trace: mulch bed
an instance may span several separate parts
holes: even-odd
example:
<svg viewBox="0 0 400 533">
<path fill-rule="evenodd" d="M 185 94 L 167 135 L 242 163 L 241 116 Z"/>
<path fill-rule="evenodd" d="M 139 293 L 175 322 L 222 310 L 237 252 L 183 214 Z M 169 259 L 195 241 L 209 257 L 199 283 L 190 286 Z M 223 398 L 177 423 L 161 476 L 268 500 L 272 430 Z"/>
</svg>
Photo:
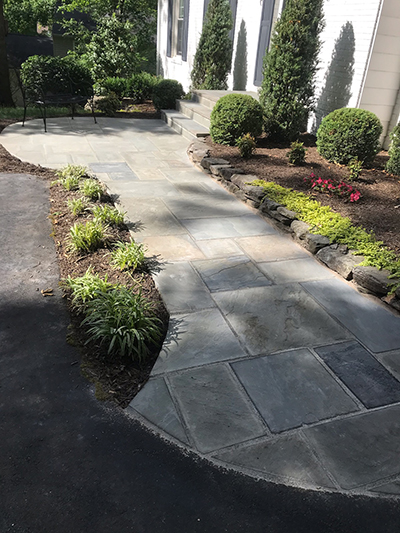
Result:
<svg viewBox="0 0 400 533">
<path fill-rule="evenodd" d="M 362 196 L 358 202 L 352 203 L 337 196 L 329 196 L 323 193 L 312 193 L 314 197 L 323 205 L 327 205 L 344 216 L 349 217 L 353 223 L 375 233 L 376 237 L 396 252 L 400 254 L 400 178 L 387 174 L 384 170 L 388 157 L 387 152 L 382 151 L 377 156 L 371 168 L 363 169 L 357 181 L 350 182 L 352 186 L 359 190 Z M 211 150 L 211 156 L 226 159 L 235 167 L 243 169 L 246 173 L 255 175 L 257 179 L 262 179 L 275 182 L 282 186 L 306 193 L 310 192 L 310 188 L 303 180 L 313 172 L 318 178 L 331 179 L 335 182 L 344 181 L 348 183 L 349 172 L 347 167 L 329 163 L 318 154 L 315 144 L 315 139 L 308 134 L 301 139 L 307 148 L 306 163 L 302 166 L 290 166 L 286 155 L 290 146 L 270 142 L 265 137 L 258 140 L 256 153 L 248 160 L 241 158 L 238 148 L 214 144 L 209 136 L 206 141 Z"/>
<path fill-rule="evenodd" d="M 86 220 L 85 216 L 74 217 L 69 211 L 66 204 L 67 199 L 79 197 L 80 193 L 67 191 L 62 187 L 57 185 L 50 188 L 50 218 L 53 224 L 53 232 L 59 264 L 61 278 L 82 276 L 90 266 L 102 277 L 107 275 L 109 283 L 122 283 L 136 293 L 141 289 L 141 294 L 151 302 L 155 313 L 162 323 L 162 337 L 157 346 L 151 347 L 151 353 L 145 364 L 141 365 L 128 358 L 110 360 L 103 346 L 93 343 L 85 344 L 87 339 L 86 331 L 81 325 L 82 317 L 71 311 L 71 323 L 67 340 L 78 347 L 81 353 L 81 370 L 84 376 L 94 383 L 96 398 L 103 400 L 110 400 L 125 408 L 147 380 L 158 355 L 167 330 L 169 317 L 149 271 L 135 272 L 131 275 L 112 269 L 109 262 L 109 249 L 101 249 L 86 256 L 66 253 L 65 240 L 71 226 L 77 221 L 82 222 Z M 0 172 L 30 174 L 51 182 L 57 179 L 53 170 L 23 162 L 9 154 L 0 143 Z M 158 118 L 158 113 L 150 103 L 136 105 L 138 109 L 133 113 L 120 113 L 125 118 Z M 112 229 L 112 239 L 129 241 L 130 235 L 127 226 L 120 229 Z M 15 120 L 0 120 L 0 131 Z M 101 203 L 112 203 L 110 197 L 104 196 Z"/>
</svg>

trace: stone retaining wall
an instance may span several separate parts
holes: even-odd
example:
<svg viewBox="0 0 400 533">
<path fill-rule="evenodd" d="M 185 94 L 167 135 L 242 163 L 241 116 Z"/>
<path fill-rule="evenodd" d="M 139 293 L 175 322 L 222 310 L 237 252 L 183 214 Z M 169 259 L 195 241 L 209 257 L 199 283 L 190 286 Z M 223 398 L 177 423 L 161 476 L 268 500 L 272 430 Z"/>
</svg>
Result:
<svg viewBox="0 0 400 533">
<path fill-rule="evenodd" d="M 333 243 L 325 236 L 311 233 L 311 226 L 297 219 L 297 214 L 281 205 L 265 197 L 265 190 L 261 187 L 248 184 L 258 178 L 253 175 L 245 174 L 243 170 L 232 167 L 227 160 L 210 157 L 210 151 L 204 141 L 197 140 L 191 143 L 187 152 L 191 161 L 202 170 L 208 173 L 228 190 L 270 219 L 281 229 L 291 234 L 295 240 L 318 258 L 323 263 L 347 280 L 352 280 L 362 292 L 367 292 L 376 296 L 400 312 L 400 287 L 394 295 L 388 295 L 391 285 L 398 280 L 389 279 L 390 272 L 369 266 L 359 266 L 364 258 L 351 252 L 346 245 Z"/>
</svg>

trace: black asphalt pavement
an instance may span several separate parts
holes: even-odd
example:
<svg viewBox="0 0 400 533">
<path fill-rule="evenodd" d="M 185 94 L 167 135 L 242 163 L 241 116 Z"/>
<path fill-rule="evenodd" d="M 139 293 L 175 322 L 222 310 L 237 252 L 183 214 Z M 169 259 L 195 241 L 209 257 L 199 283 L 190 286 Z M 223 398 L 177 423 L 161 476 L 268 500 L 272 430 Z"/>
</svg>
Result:
<svg viewBox="0 0 400 533">
<path fill-rule="evenodd" d="M 57 287 L 59 276 L 49 218 L 48 186 L 36 177 L 0 173 L 0 491 L 0 532 L 37 533 L 125 532 L 144 533 L 240 532 L 263 533 L 393 533 L 400 530 L 400 507 L 396 500 L 311 492 L 266 483 L 221 470 L 172 446 L 128 419 L 121 410 L 96 402 L 91 387 L 80 375 L 77 351 L 65 342 L 69 319 L 65 304 Z M 56 296 L 43 297 L 41 290 L 52 288 Z"/>
</svg>

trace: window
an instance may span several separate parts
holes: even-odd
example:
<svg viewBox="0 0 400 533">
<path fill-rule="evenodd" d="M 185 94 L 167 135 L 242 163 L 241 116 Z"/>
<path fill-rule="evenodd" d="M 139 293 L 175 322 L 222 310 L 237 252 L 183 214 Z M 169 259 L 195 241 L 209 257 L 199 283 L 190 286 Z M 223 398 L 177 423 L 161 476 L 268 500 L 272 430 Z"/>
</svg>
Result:
<svg viewBox="0 0 400 533">
<path fill-rule="evenodd" d="M 168 57 L 177 56 L 181 56 L 183 61 L 187 61 L 188 34 L 189 12 L 189 0 L 168 0 L 168 28 L 167 55 Z"/>
</svg>

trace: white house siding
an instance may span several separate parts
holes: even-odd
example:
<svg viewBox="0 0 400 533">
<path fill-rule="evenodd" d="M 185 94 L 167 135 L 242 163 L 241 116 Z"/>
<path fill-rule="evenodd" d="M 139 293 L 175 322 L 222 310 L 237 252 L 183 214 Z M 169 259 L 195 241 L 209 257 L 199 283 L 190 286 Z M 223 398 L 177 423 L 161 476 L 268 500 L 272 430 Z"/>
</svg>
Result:
<svg viewBox="0 0 400 533">
<path fill-rule="evenodd" d="M 193 60 L 202 29 L 203 17 L 203 0 L 190 0 L 189 18 L 188 41 L 187 61 L 183 61 L 180 55 L 177 56 L 167 57 L 168 26 L 167 22 L 168 18 L 168 0 L 159 0 L 158 5 L 158 30 L 157 35 L 158 67 L 158 73 L 164 77 L 177 80 L 181 83 L 185 91 L 188 91 L 190 84 L 190 75 L 193 65 Z"/>
<path fill-rule="evenodd" d="M 377 114 L 383 125 L 383 137 L 386 141 L 383 146 L 387 147 L 389 141 L 388 134 L 392 128 L 399 121 L 399 110 L 396 105 L 400 86 L 400 0 L 384 0 L 373 46 L 367 73 L 360 97 L 359 108 L 367 109 Z"/>
<path fill-rule="evenodd" d="M 342 30 L 348 22 L 351 23 L 355 41 L 354 66 L 348 102 L 343 105 L 350 107 L 358 107 L 360 92 L 363 85 L 365 70 L 374 36 L 379 13 L 381 0 L 325 0 L 324 8 L 325 27 L 321 35 L 322 46 L 319 58 L 319 69 L 316 81 L 317 118 L 316 122 L 313 116 L 308 126 L 314 130 L 319 124 L 323 116 L 333 110 L 331 106 L 336 97 L 340 103 L 342 95 L 329 94 L 330 88 L 326 83 L 328 74 L 339 79 L 347 65 L 340 60 L 341 51 L 339 54 L 339 61 L 333 66 L 332 56 Z M 346 50 L 343 50 L 343 57 L 346 58 Z M 330 104 L 325 101 L 331 97 Z"/>
</svg>

